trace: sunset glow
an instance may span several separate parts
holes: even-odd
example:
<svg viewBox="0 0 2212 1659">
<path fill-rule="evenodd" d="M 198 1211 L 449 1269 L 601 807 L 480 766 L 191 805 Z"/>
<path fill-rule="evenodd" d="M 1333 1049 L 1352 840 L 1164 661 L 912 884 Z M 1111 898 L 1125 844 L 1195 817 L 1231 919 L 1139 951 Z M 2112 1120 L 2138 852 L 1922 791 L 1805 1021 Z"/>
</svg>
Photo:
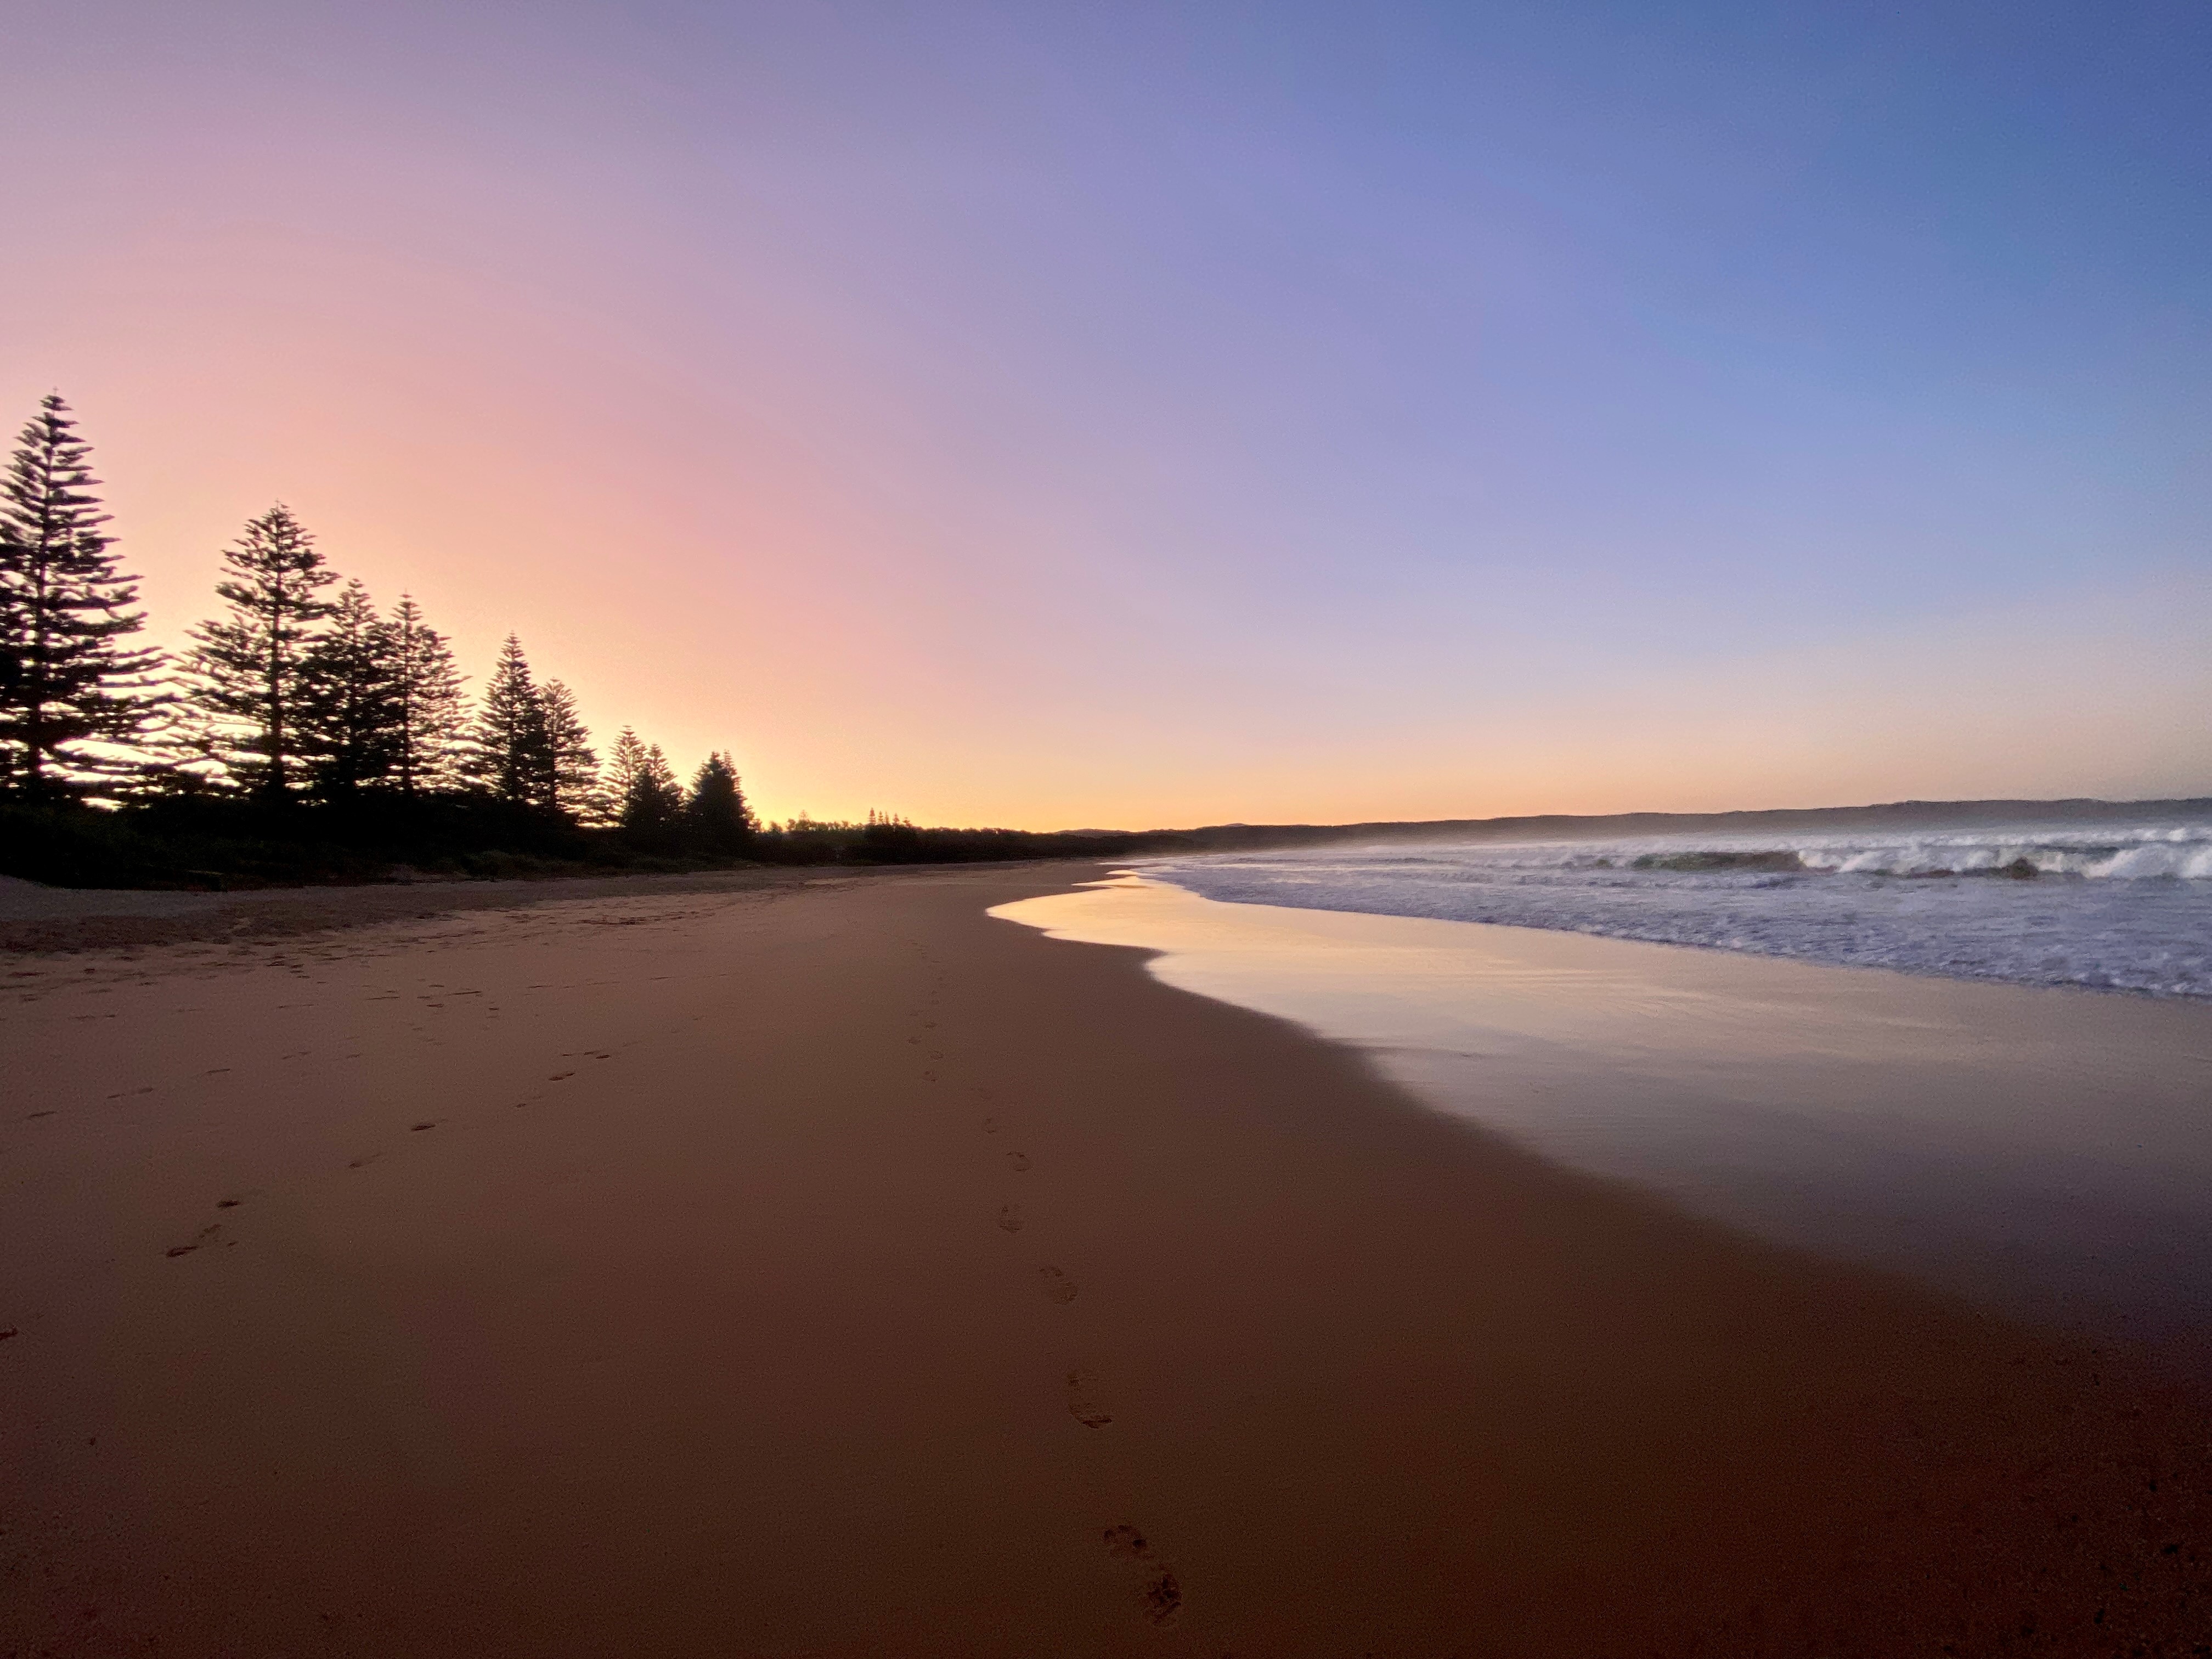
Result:
<svg viewBox="0 0 2212 1659">
<path fill-rule="evenodd" d="M 52 387 L 76 407 L 162 643 L 208 612 L 218 549 L 280 499 L 383 601 L 411 590 L 481 680 L 507 630 L 576 691 L 601 742 L 633 724 L 689 767 L 727 746 L 760 811 L 1053 828 L 1808 805 L 1917 797 L 2186 795 L 2212 790 L 2212 134 L 2193 88 L 2212 30 L 2200 9 L 1942 9 L 1901 21 L 1839 9 L 1502 9 L 893 6 L 189 7 L 43 1 L 11 9 L 12 256 L 0 265 L 0 403 L 19 421 Z"/>
</svg>

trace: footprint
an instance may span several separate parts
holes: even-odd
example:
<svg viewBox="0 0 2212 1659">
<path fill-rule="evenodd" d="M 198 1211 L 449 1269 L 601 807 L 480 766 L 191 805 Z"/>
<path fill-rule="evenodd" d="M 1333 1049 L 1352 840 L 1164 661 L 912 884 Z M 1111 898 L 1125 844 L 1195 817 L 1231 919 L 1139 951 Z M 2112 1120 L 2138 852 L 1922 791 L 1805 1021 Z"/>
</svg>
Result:
<svg viewBox="0 0 2212 1659">
<path fill-rule="evenodd" d="M 1016 1172 L 1026 1172 L 1032 1167 L 1031 1161 L 1026 1155 L 1019 1152 L 1012 1152 L 1006 1156 L 1011 1168 Z"/>
<path fill-rule="evenodd" d="M 1157 1561 L 1146 1538 L 1133 1527 L 1122 1526 L 1107 1528 L 1104 1539 L 1110 1555 L 1142 1565 L 1145 1573 L 1140 1592 L 1140 1604 L 1146 1618 L 1156 1626 L 1170 1624 L 1181 1608 L 1182 1596 L 1179 1579 L 1172 1569 Z"/>
<path fill-rule="evenodd" d="M 1085 1427 L 1096 1430 L 1111 1424 L 1114 1419 L 1110 1414 L 1098 1408 L 1091 1396 L 1091 1388 L 1094 1379 L 1087 1370 L 1077 1370 L 1068 1373 L 1066 1380 L 1069 1413 Z"/>
<path fill-rule="evenodd" d="M 219 1209 L 227 1209 L 239 1206 L 242 1200 L 235 1197 L 228 1197 L 218 1200 L 216 1206 Z"/>
<path fill-rule="evenodd" d="M 224 1238 L 221 1224 L 213 1224 L 201 1230 L 190 1243 L 167 1249 L 164 1255 L 170 1258 L 177 1258 L 192 1253 L 205 1245 L 232 1243 Z"/>
<path fill-rule="evenodd" d="M 1143 1605 L 1147 1618 L 1156 1625 L 1164 1626 L 1172 1621 L 1179 1611 L 1182 1601 L 1182 1592 L 1176 1576 L 1171 1570 L 1162 1569 L 1156 1577 L 1149 1580 L 1143 1593 Z"/>
<path fill-rule="evenodd" d="M 1065 1305 L 1075 1299 L 1078 1294 L 1078 1288 L 1061 1270 L 1055 1267 L 1047 1266 L 1039 1269 L 1045 1296 L 1056 1304 Z"/>
<path fill-rule="evenodd" d="M 1009 1204 L 1002 1206 L 997 1219 L 997 1224 L 1003 1230 L 1010 1233 L 1018 1232 L 1026 1223 L 1018 1205 Z"/>
<path fill-rule="evenodd" d="M 981 1122 L 981 1131 L 986 1133 L 997 1133 L 999 1125 L 995 1116 L 987 1116 Z"/>
</svg>

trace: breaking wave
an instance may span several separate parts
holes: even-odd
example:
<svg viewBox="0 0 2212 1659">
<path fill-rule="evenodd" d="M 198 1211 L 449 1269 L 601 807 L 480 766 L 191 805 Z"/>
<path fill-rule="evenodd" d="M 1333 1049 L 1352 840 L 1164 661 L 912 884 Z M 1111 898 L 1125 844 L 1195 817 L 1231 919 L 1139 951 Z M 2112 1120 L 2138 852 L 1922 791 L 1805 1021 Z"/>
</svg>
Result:
<svg viewBox="0 0 2212 1659">
<path fill-rule="evenodd" d="M 1146 872 L 1215 900 L 1533 927 L 1959 977 L 2212 999 L 2212 823 L 2164 822 L 2043 829 L 2033 824 L 1905 834 L 1707 835 L 1531 843 L 1371 844 L 1147 861 Z"/>
</svg>

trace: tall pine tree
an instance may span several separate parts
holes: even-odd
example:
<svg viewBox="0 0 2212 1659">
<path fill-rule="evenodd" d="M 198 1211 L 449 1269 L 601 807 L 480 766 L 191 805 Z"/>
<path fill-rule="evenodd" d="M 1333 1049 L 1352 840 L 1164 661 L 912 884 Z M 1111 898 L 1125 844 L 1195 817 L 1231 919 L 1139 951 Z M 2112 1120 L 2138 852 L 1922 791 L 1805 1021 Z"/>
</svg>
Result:
<svg viewBox="0 0 2212 1659">
<path fill-rule="evenodd" d="M 0 486 L 0 781 L 20 796 L 46 801 L 81 796 L 144 770 L 144 763 L 125 751 L 145 745 L 160 708 L 170 700 L 153 678 L 162 653 L 123 643 L 143 626 L 132 577 L 120 574 L 88 464 L 89 447 L 75 435 L 75 422 L 61 397 L 50 393 L 22 432 Z"/>
<path fill-rule="evenodd" d="M 334 611 L 319 591 L 334 580 L 308 533 L 282 503 L 247 524 L 244 536 L 222 555 L 233 574 L 216 587 L 230 611 L 191 630 L 195 702 L 210 719 L 216 757 L 237 785 L 267 800 L 286 799 L 307 778 L 304 726 L 310 716 L 310 659 L 321 625 Z"/>
<path fill-rule="evenodd" d="M 300 720 L 301 744 L 316 793 L 328 799 L 344 799 L 386 782 L 396 767 L 401 742 L 402 718 L 393 639 L 362 583 L 353 579 L 342 589 L 324 630 L 314 639 L 303 662 L 303 697 Z"/>
<path fill-rule="evenodd" d="M 679 826 L 685 802 L 684 793 L 659 745 L 643 745 L 626 732 L 633 750 L 623 756 L 622 744 L 617 741 L 618 767 L 628 778 L 618 806 L 623 830 L 649 842 L 668 839 Z"/>
<path fill-rule="evenodd" d="M 646 766 L 647 750 L 631 727 L 624 726 L 611 746 L 606 767 L 602 775 L 599 805 L 601 823 L 611 825 L 622 825 L 629 799 Z"/>
<path fill-rule="evenodd" d="M 745 847 L 757 825 L 743 793 L 741 781 L 728 755 L 718 751 L 711 753 L 696 773 L 685 809 L 687 825 L 692 836 L 708 852 L 733 854 Z"/>
<path fill-rule="evenodd" d="M 547 748 L 539 805 L 572 817 L 593 816 L 599 779 L 598 762 L 571 691 L 559 680 L 548 680 L 539 692 Z"/>
<path fill-rule="evenodd" d="M 428 625 L 420 609 L 410 595 L 404 595 L 386 623 L 397 708 L 396 749 L 392 775 L 394 785 L 406 798 L 441 791 L 454 784 L 455 743 L 462 723 L 459 677 L 445 637 Z"/>
<path fill-rule="evenodd" d="M 551 792 L 552 762 L 544 704 L 518 637 L 511 634 L 503 644 L 470 736 L 465 772 L 470 781 L 512 804 L 541 805 Z"/>
</svg>

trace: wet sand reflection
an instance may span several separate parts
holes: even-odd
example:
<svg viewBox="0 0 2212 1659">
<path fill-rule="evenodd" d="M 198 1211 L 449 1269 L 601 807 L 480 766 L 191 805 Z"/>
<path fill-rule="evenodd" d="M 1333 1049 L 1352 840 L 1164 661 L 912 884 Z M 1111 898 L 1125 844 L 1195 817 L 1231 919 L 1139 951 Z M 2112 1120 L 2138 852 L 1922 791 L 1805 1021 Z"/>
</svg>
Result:
<svg viewBox="0 0 2212 1659">
<path fill-rule="evenodd" d="M 1164 983 L 1277 1016 L 1367 1050 L 1382 1070 L 1440 1111 L 1466 1117 L 1559 1162 L 1661 1190 L 1689 1208 L 1786 1243 L 1905 1271 L 2008 1311 L 2079 1328 L 2154 1339 L 2212 1330 L 2212 1007 L 2108 994 L 1994 986 L 1480 924 L 1217 902 L 1131 873 L 1079 892 L 1018 902 L 992 913 L 1068 939 L 1147 948 Z"/>
</svg>

